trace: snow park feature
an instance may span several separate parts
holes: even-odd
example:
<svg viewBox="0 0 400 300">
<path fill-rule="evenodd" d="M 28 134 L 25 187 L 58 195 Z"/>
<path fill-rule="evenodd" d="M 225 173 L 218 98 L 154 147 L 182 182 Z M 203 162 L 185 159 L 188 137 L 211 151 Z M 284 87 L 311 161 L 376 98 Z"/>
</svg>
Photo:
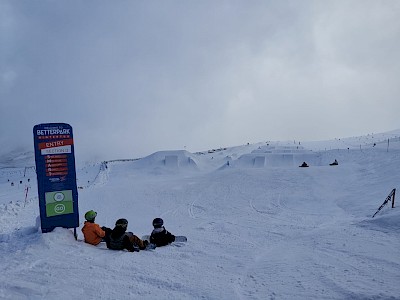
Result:
<svg viewBox="0 0 400 300">
<path fill-rule="evenodd" d="M 82 221 L 79 225 L 77 242 L 70 229 L 59 227 L 48 233 L 41 233 L 36 177 L 33 152 L 16 152 L 0 158 L 0 299 L 193 299 L 399 299 L 400 257 L 400 210 L 388 203 L 372 218 L 378 208 L 393 189 L 398 189 L 400 181 L 400 129 L 392 132 L 314 142 L 270 141 L 191 153 L 183 150 L 160 151 L 138 159 L 84 162 L 77 164 L 76 171 L 81 219 L 86 211 L 93 210 L 97 212 L 96 222 L 101 226 L 113 227 L 117 219 L 126 218 L 129 222 L 129 230 L 139 237 L 152 234 L 154 217 L 162 217 L 169 232 L 177 236 L 187 236 L 187 242 L 176 242 L 148 251 L 133 252 L 109 250 L 104 243 L 94 246 L 83 242 Z M 165 163 L 166 156 L 175 156 L 173 168 Z M 308 162 L 309 168 L 297 167 L 304 161 Z M 336 159 L 339 165 L 329 166 Z"/>
</svg>

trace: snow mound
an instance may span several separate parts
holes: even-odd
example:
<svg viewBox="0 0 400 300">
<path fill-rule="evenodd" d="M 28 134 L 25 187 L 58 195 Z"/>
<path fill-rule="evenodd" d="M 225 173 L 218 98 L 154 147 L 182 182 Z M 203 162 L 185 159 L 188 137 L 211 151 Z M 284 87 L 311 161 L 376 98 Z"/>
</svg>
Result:
<svg viewBox="0 0 400 300">
<path fill-rule="evenodd" d="M 156 152 L 133 163 L 133 168 L 143 170 L 145 169 L 150 172 L 172 172 L 180 170 L 190 170 L 194 171 L 199 170 L 193 154 L 189 153 L 188 151 L 182 150 L 172 150 L 170 151 L 162 151 Z"/>
<path fill-rule="evenodd" d="M 34 159 L 34 155 L 33 151 L 13 150 L 15 151 L 0 156 L 0 168 L 14 168 L 21 167 L 34 166 L 35 162 Z"/>
<path fill-rule="evenodd" d="M 307 162 L 308 165 L 313 166 L 311 165 L 317 166 L 321 165 L 320 155 L 316 153 L 299 146 L 272 146 L 268 145 L 266 146 L 262 146 L 248 154 L 244 154 L 240 156 L 235 165 L 241 167 L 253 167 L 257 168 L 264 167 L 292 167 L 299 166 L 303 162 Z"/>
<path fill-rule="evenodd" d="M 80 225 L 75 239 L 72 229 L 58 228 L 48 233 L 41 233 L 35 174 L 33 169 L 28 166 L 0 168 L 0 299 L 79 299 L 83 295 L 88 299 L 339 299 L 399 299 L 400 287 L 397 283 L 400 273 L 400 257 L 397 253 L 400 246 L 400 210 L 385 205 L 373 219 L 373 214 L 391 190 L 398 187 L 400 180 L 400 139 L 391 133 L 379 136 L 375 134 L 363 138 L 345 139 L 309 144 L 291 141 L 283 142 L 262 142 L 192 154 L 185 151 L 161 151 L 138 160 L 130 159 L 91 163 L 78 169 Z M 149 251 L 131 252 L 107 250 L 105 243 L 95 246 L 84 243 L 82 231 L 84 212 L 91 209 L 99 212 L 95 222 L 102 226 L 113 227 L 117 219 L 123 217 L 129 220 L 128 230 L 139 236 L 150 235 L 154 217 L 162 217 L 169 232 L 188 236 L 190 241 L 181 245 L 175 243 Z M 305 169 L 296 167 L 305 160 L 311 168 Z M 336 167 L 328 166 L 335 158 L 340 164 Z M 31 186 L 27 195 L 28 178 Z M 219 168 L 222 172 L 213 172 Z"/>
<path fill-rule="evenodd" d="M 373 230 L 380 231 L 386 233 L 395 232 L 400 233 L 400 225 L 399 221 L 400 217 L 400 211 L 396 207 L 392 208 L 390 202 L 384 208 L 375 215 L 375 217 L 364 220 L 359 223 L 360 226 L 368 229 Z"/>
</svg>

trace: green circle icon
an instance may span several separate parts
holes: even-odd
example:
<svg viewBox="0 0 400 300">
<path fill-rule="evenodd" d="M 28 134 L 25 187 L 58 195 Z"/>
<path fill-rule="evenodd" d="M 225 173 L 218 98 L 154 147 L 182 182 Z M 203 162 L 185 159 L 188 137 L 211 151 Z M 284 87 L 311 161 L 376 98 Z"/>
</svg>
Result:
<svg viewBox="0 0 400 300">
<path fill-rule="evenodd" d="M 64 212 L 66 208 L 65 209 L 65 205 L 61 204 L 57 204 L 54 208 L 55 213 L 60 214 Z"/>
</svg>

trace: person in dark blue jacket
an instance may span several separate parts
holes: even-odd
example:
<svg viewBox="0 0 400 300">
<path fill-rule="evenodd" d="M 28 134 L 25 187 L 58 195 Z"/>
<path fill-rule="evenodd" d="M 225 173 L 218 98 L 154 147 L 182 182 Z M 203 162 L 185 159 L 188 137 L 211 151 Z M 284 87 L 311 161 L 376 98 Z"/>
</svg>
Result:
<svg viewBox="0 0 400 300">
<path fill-rule="evenodd" d="M 153 225 L 154 229 L 151 234 L 150 239 L 150 243 L 154 244 L 158 247 L 164 246 L 169 244 L 175 241 L 175 235 L 174 235 L 167 231 L 163 225 L 164 223 L 162 219 L 160 218 L 155 218 L 153 221 Z"/>
<path fill-rule="evenodd" d="M 117 220 L 114 228 L 111 233 L 107 242 L 107 248 L 115 250 L 121 250 L 126 249 L 131 252 L 142 250 L 146 249 L 147 244 L 148 246 L 148 241 L 144 241 L 139 238 L 131 232 L 126 232 L 128 224 L 128 220 L 124 219 Z"/>
</svg>

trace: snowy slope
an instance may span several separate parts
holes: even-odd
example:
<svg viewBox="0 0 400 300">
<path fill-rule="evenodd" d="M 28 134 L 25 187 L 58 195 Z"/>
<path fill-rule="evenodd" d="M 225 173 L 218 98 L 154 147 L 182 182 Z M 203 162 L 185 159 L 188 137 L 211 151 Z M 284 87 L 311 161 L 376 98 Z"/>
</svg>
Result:
<svg viewBox="0 0 400 300">
<path fill-rule="evenodd" d="M 371 218 L 393 188 L 398 188 L 400 181 L 400 130 L 388 133 L 320 142 L 268 142 L 193 153 L 185 151 L 161 151 L 138 160 L 127 160 L 93 163 L 78 166 L 79 206 L 82 224 L 84 212 L 92 208 L 98 212 L 97 223 L 112 228 L 116 219 L 123 217 L 129 220 L 128 229 L 140 236 L 150 233 L 152 218 L 162 217 L 168 230 L 176 234 L 188 236 L 188 242 L 136 253 L 107 250 L 103 244 L 97 247 L 85 244 L 79 227 L 77 243 L 69 229 L 58 228 L 50 233 L 42 234 L 37 226 L 38 204 L 34 170 L 21 165 L 3 166 L 0 170 L 0 299 L 156 299 L 399 299 L 400 257 L 400 212 L 389 203 L 375 217 Z M 299 168 L 296 163 L 306 159 L 310 164 L 310 168 Z M 328 166 L 335 158 L 340 162 L 338 166 Z"/>
</svg>

